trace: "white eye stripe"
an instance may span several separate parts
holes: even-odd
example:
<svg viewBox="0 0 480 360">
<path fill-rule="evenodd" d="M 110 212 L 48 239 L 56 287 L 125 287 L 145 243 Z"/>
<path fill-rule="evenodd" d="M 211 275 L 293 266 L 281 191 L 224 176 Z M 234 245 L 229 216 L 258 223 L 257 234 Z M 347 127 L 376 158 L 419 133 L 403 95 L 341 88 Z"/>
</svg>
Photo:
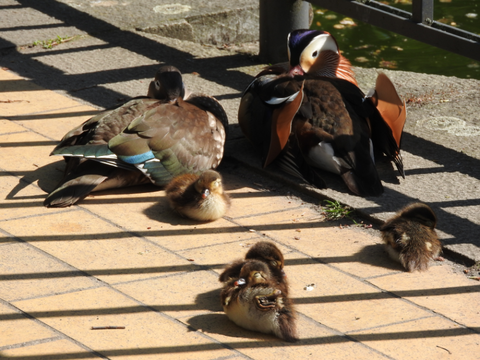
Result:
<svg viewBox="0 0 480 360">
<path fill-rule="evenodd" d="M 155 86 L 157 90 L 160 90 L 160 83 L 157 79 L 155 82 Z"/>
</svg>

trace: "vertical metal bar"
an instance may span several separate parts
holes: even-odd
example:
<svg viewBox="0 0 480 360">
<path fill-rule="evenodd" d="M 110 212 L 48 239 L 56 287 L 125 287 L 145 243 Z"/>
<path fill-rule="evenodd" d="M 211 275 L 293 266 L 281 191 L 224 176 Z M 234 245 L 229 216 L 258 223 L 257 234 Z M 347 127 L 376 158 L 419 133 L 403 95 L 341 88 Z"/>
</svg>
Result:
<svg viewBox="0 0 480 360">
<path fill-rule="evenodd" d="M 289 32 L 298 29 L 309 29 L 313 16 L 313 11 L 310 3 L 302 0 L 260 0 L 260 51 L 259 55 L 260 61 L 267 63 L 273 63 L 284 62 L 288 60 L 286 40 Z"/>
<path fill-rule="evenodd" d="M 422 23 L 430 26 L 433 22 L 434 8 L 433 0 L 412 0 L 412 20 L 417 23 Z"/>
</svg>

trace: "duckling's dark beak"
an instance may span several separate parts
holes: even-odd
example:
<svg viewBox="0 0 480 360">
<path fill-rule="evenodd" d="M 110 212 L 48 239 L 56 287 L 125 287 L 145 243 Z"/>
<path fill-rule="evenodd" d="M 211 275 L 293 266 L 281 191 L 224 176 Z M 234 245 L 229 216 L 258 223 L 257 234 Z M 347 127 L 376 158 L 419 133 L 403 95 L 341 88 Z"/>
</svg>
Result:
<svg viewBox="0 0 480 360">
<path fill-rule="evenodd" d="M 202 199 L 203 199 L 207 198 L 210 194 L 210 190 L 208 189 L 204 189 L 203 193 L 202 194 Z"/>
</svg>

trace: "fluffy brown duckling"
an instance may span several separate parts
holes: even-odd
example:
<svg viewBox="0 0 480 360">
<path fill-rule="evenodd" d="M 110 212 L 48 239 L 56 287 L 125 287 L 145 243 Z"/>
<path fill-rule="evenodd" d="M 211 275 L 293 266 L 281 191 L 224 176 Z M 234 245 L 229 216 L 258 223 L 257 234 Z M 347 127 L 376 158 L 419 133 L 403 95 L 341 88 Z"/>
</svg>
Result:
<svg viewBox="0 0 480 360">
<path fill-rule="evenodd" d="M 221 302 L 224 310 L 229 319 L 239 326 L 249 330 L 256 331 L 268 334 L 272 334 L 286 341 L 293 342 L 298 340 L 296 333 L 295 314 L 291 301 L 278 287 L 266 263 L 256 260 L 249 260 L 244 262 L 239 275 L 240 277 L 236 279 L 231 278 L 225 283 L 221 293 Z"/>
<path fill-rule="evenodd" d="M 217 172 L 212 170 L 208 170 L 199 175 L 190 174 L 185 174 L 175 177 L 167 186 L 165 190 L 169 202 L 172 209 L 181 215 L 199 221 L 212 221 L 224 216 L 231 204 L 230 199 L 223 189 L 221 175 Z"/>
<path fill-rule="evenodd" d="M 284 257 L 282 253 L 274 243 L 265 241 L 259 241 L 249 249 L 245 256 L 245 260 L 237 260 L 230 264 L 220 276 L 220 281 L 224 282 L 231 278 L 238 278 L 242 267 L 247 260 L 258 260 L 264 262 L 268 267 L 274 279 L 277 283 L 277 287 L 281 289 L 283 294 L 288 295 L 288 285 L 286 275 L 283 269 L 284 267 Z"/>
<path fill-rule="evenodd" d="M 439 255 L 441 252 L 441 244 L 437 236 L 435 229 L 437 221 L 436 215 L 430 207 L 423 203 L 414 203 L 407 206 L 398 212 L 391 218 L 385 222 L 381 228 L 382 238 L 385 243 L 387 251 L 391 258 L 401 263 L 407 271 L 423 271 L 428 269 L 430 260 L 443 260 Z"/>
</svg>

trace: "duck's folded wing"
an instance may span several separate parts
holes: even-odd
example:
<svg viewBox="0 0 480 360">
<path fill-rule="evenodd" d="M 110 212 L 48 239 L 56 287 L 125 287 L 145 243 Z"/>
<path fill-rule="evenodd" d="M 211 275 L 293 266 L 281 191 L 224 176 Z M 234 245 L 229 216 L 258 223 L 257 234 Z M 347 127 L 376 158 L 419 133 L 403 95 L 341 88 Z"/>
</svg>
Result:
<svg viewBox="0 0 480 360">
<path fill-rule="evenodd" d="M 364 102 L 368 112 L 371 125 L 372 139 L 375 149 L 386 154 L 388 158 L 394 162 L 401 175 L 405 178 L 402 159 L 400 152 L 403 129 L 406 119 L 406 109 L 405 102 L 399 97 L 393 84 L 385 74 L 380 73 L 377 78 L 375 89 L 372 89 Z"/>
<path fill-rule="evenodd" d="M 143 113 L 159 104 L 158 100 L 142 97 L 136 97 L 121 105 L 101 112 L 67 133 L 53 151 L 66 146 L 91 144 L 96 145 L 103 144 L 107 144 L 110 139 L 117 135 L 126 128 L 131 121 Z"/>
<path fill-rule="evenodd" d="M 109 142 L 109 148 L 123 162 L 134 165 L 143 172 L 157 185 L 164 185 L 175 176 L 186 172 L 195 173 L 217 167 L 223 156 L 225 137 L 225 133 L 222 123 L 214 115 L 179 99 L 179 105 L 171 105 L 159 106 L 134 120 L 124 131 Z"/>
</svg>

